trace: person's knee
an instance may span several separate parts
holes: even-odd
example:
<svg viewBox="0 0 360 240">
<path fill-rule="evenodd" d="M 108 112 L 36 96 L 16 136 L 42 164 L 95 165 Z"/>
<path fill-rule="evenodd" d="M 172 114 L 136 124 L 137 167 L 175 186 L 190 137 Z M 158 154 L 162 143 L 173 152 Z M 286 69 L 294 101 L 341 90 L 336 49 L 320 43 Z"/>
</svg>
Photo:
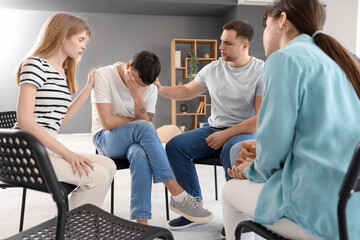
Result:
<svg viewBox="0 0 360 240">
<path fill-rule="evenodd" d="M 96 164 L 95 166 L 95 170 L 92 172 L 90 172 L 89 181 L 94 188 L 98 186 L 110 184 L 113 179 L 114 175 L 116 171 L 116 166 L 113 167 L 112 166 L 110 172 L 108 168 L 103 166 L 103 165 Z"/>
<path fill-rule="evenodd" d="M 230 157 L 230 162 L 231 166 L 238 165 L 235 161 L 236 157 L 237 159 L 238 154 L 242 149 L 242 148 L 239 143 L 237 143 L 235 144 L 231 147 L 229 155 Z"/>
<path fill-rule="evenodd" d="M 179 146 L 180 148 L 181 146 L 178 136 L 177 136 L 173 138 L 165 145 L 165 150 L 169 160 L 170 164 L 171 164 L 174 159 L 175 161 L 175 156 L 179 156 L 181 154 L 179 150 Z"/>
<path fill-rule="evenodd" d="M 155 131 L 156 133 L 156 130 L 152 122 L 144 120 L 138 120 L 135 122 L 137 126 L 143 128 L 143 131 Z"/>
<path fill-rule="evenodd" d="M 173 152 L 178 150 L 183 144 L 181 143 L 182 141 L 181 135 L 179 135 L 174 137 L 166 144 L 165 149 L 167 150 L 165 151 Z"/>
</svg>

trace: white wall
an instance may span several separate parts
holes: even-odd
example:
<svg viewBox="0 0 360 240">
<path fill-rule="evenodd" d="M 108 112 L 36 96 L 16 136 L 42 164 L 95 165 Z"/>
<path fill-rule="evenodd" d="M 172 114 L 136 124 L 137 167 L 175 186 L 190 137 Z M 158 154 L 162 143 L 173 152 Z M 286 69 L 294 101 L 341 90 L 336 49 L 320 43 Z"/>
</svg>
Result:
<svg viewBox="0 0 360 240">
<path fill-rule="evenodd" d="M 359 53 L 357 41 L 360 37 L 360 34 L 358 30 L 359 12 L 358 0 L 322 0 L 327 5 L 326 8 L 327 16 L 324 28 L 324 32 L 332 36 L 336 39 L 342 44 L 350 51 L 353 53 Z"/>
<path fill-rule="evenodd" d="M 360 9 L 359 0 L 319 0 L 327 5 L 326 9 L 327 13 L 327 16 L 324 28 L 324 32 L 334 37 L 350 51 L 357 54 L 357 56 L 360 56 Z M 244 2 L 244 0 L 238 0 L 238 4 L 241 5 L 249 4 L 256 5 L 268 5 L 265 3 L 256 3 L 259 2 L 272 2 L 272 0 L 252 0 L 253 3 L 249 2 Z"/>
</svg>

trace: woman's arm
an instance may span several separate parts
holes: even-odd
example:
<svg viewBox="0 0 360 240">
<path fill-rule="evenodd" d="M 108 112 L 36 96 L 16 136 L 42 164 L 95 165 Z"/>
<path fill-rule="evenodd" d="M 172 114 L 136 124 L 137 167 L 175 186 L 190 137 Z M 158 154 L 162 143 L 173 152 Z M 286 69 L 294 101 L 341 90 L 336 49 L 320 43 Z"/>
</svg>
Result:
<svg viewBox="0 0 360 240">
<path fill-rule="evenodd" d="M 89 172 L 89 166 L 92 170 L 94 167 L 91 162 L 87 159 L 71 151 L 53 137 L 42 128 L 33 118 L 33 114 L 35 107 L 35 99 L 37 88 L 34 84 L 25 83 L 19 86 L 19 93 L 17 107 L 17 120 L 19 128 L 30 133 L 36 137 L 45 147 L 57 154 L 61 156 L 72 165 L 73 170 L 74 174 L 78 173 L 80 177 L 83 175 L 83 170 L 88 176 Z"/>
<path fill-rule="evenodd" d="M 88 80 L 86 85 L 83 89 L 75 99 L 69 106 L 67 110 L 66 114 L 64 118 L 61 122 L 64 125 L 68 123 L 72 118 L 80 109 L 86 101 L 91 92 L 92 89 L 94 85 L 94 74 L 97 68 L 93 68 L 88 75 Z"/>
</svg>

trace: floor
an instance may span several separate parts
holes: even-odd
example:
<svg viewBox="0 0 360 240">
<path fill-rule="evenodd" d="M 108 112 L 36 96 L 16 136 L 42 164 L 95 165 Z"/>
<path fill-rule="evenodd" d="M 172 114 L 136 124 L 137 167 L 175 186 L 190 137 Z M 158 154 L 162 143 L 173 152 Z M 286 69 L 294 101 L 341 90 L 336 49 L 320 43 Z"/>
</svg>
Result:
<svg viewBox="0 0 360 240">
<path fill-rule="evenodd" d="M 220 233 L 223 226 L 222 222 L 221 199 L 221 189 L 225 182 L 223 168 L 217 167 L 219 194 L 219 200 L 215 201 L 214 172 L 212 166 L 206 166 L 196 165 L 203 193 L 206 206 L 214 213 L 214 220 L 207 224 L 192 227 L 185 230 L 177 231 L 172 231 L 173 235 L 176 240 L 194 239 L 201 240 L 214 240 L 221 239 Z M 22 189 L 17 188 L 0 189 L 0 240 L 18 232 Z M 35 225 L 55 216 L 57 211 L 54 202 L 49 194 L 29 190 L 27 196 L 24 229 L 30 228 Z M 129 220 L 130 192 L 130 177 L 129 170 L 118 170 L 115 176 L 115 215 Z M 165 197 L 164 188 L 162 184 L 154 184 L 152 192 L 152 205 L 153 217 L 149 224 L 167 228 L 167 223 L 165 209 Z M 72 150 L 79 152 L 88 152 L 92 153 L 95 151 L 89 134 L 60 134 L 59 139 L 63 144 Z M 103 207 L 105 210 L 110 211 L 110 193 L 108 193 Z M 170 212 L 170 219 L 177 217 L 177 214 Z"/>
</svg>

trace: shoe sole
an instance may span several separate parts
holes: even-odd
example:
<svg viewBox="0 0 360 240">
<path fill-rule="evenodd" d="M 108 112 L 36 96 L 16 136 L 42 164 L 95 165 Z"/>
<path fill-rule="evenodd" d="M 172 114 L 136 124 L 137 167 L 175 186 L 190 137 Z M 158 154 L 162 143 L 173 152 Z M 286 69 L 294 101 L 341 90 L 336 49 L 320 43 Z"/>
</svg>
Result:
<svg viewBox="0 0 360 240">
<path fill-rule="evenodd" d="M 200 225 L 202 225 L 206 223 L 202 223 L 192 222 L 194 223 L 190 223 L 182 226 L 174 226 L 168 225 L 169 229 L 172 230 L 180 230 L 195 226 Z"/>
<path fill-rule="evenodd" d="M 177 213 L 182 216 L 189 220 L 190 221 L 197 223 L 205 223 L 210 222 L 213 218 L 213 214 L 210 215 L 206 217 L 196 217 L 190 216 L 186 214 L 171 206 L 170 205 L 170 209 L 174 212 Z"/>
</svg>

